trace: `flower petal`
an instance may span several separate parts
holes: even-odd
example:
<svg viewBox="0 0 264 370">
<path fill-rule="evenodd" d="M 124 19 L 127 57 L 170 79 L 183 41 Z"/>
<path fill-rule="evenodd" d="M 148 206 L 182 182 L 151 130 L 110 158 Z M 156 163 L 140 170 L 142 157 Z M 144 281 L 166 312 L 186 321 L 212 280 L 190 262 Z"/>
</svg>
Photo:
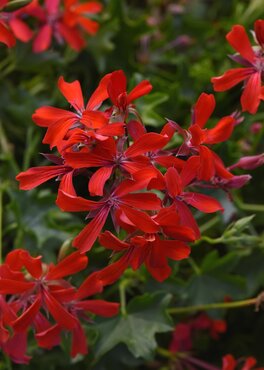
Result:
<svg viewBox="0 0 264 370">
<path fill-rule="evenodd" d="M 249 77 L 249 78 L 245 85 L 245 87 L 241 97 L 241 101 L 242 109 L 243 111 L 247 111 L 252 114 L 255 114 L 258 108 L 260 102 L 261 84 L 261 72 L 257 72 L 253 74 Z"/>
<path fill-rule="evenodd" d="M 48 273 L 46 277 L 46 279 L 51 280 L 56 280 L 64 277 L 67 276 L 75 274 L 80 271 L 86 268 L 88 261 L 88 257 L 84 255 L 81 255 L 78 251 L 73 253 L 72 253 L 59 262 L 56 266 L 50 268 Z"/>
<path fill-rule="evenodd" d="M 237 68 L 235 69 L 231 69 L 227 71 L 221 76 L 212 78 L 211 81 L 213 83 L 213 87 L 215 91 L 225 91 L 233 87 L 242 81 L 248 78 L 251 74 L 255 73 L 255 70 L 252 68 Z"/>
<path fill-rule="evenodd" d="M 202 93 L 199 97 L 194 107 L 193 114 L 193 123 L 199 125 L 201 129 L 202 129 L 212 114 L 215 108 L 215 99 L 213 94 L 210 94 Z"/>
<path fill-rule="evenodd" d="M 148 94 L 152 89 L 152 86 L 148 80 L 143 80 L 135 87 L 132 90 L 128 95 L 127 98 L 128 104 L 141 97 Z"/>
<path fill-rule="evenodd" d="M 226 38 L 231 46 L 244 58 L 250 62 L 254 62 L 255 58 L 255 55 L 249 39 L 246 32 L 244 27 L 240 25 L 234 25 L 231 30 L 226 36 Z"/>
<path fill-rule="evenodd" d="M 196 193 L 188 192 L 186 192 L 181 195 L 184 197 L 184 201 L 188 204 L 194 207 L 202 212 L 208 213 L 212 213 L 220 210 L 223 211 L 223 208 L 221 204 L 215 199 L 207 195 Z"/>
</svg>

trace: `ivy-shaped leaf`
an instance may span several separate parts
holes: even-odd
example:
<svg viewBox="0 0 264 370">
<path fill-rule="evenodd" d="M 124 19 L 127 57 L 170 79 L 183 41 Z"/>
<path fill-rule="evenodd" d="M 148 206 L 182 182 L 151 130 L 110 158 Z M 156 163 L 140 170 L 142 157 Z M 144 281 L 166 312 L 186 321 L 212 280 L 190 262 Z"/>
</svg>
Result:
<svg viewBox="0 0 264 370">
<path fill-rule="evenodd" d="M 142 296 L 134 298 L 127 306 L 127 314 L 106 321 L 98 325 L 100 337 L 95 350 L 95 354 L 97 358 L 102 356 L 120 343 L 124 343 L 132 354 L 137 358 L 142 357 L 150 360 L 157 345 L 155 338 L 155 334 L 165 332 L 172 330 L 172 326 L 170 320 L 165 311 L 171 299 L 171 294 L 155 293 L 157 294 L 145 294 Z"/>
</svg>

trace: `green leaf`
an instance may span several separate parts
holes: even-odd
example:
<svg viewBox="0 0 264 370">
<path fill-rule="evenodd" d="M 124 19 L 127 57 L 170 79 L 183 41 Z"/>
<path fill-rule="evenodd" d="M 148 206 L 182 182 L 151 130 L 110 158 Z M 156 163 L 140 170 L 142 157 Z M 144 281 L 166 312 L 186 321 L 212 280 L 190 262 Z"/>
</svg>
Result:
<svg viewBox="0 0 264 370">
<path fill-rule="evenodd" d="M 33 0 L 9 0 L 8 4 L 5 6 L 4 10 L 7 11 L 14 11 L 19 9 L 29 4 Z"/>
<path fill-rule="evenodd" d="M 147 293 L 142 296 L 132 299 L 127 308 L 127 315 L 120 316 L 107 321 L 98 325 L 100 334 L 100 338 L 95 350 L 96 357 L 99 358 L 116 346 L 118 343 L 123 343 L 127 346 L 129 350 L 136 358 L 141 357 L 147 359 L 151 358 L 156 347 L 155 334 L 165 332 L 172 330 L 172 325 L 165 311 L 171 299 L 171 295 L 169 294 L 157 293 L 152 295 Z"/>
</svg>

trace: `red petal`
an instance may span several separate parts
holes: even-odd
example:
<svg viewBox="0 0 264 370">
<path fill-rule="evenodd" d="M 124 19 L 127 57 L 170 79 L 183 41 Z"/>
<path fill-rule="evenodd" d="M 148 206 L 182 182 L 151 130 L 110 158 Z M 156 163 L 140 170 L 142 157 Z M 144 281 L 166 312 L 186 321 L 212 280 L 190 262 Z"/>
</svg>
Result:
<svg viewBox="0 0 264 370">
<path fill-rule="evenodd" d="M 135 194 L 131 194 L 123 195 L 121 199 L 123 204 L 124 203 L 130 207 L 134 207 L 145 210 L 157 210 L 161 208 L 161 201 L 157 196 L 156 194 L 150 193 L 137 193 Z"/>
<path fill-rule="evenodd" d="M 88 2 L 81 4 L 75 7 L 74 10 L 75 13 L 80 14 L 85 13 L 96 14 L 102 11 L 103 7 L 104 6 L 100 3 L 96 1 L 88 1 Z"/>
<path fill-rule="evenodd" d="M 80 253 L 84 253 L 90 250 L 100 233 L 105 223 L 109 213 L 110 209 L 105 207 L 106 208 L 102 208 L 89 224 L 84 228 L 74 240 L 73 242 L 73 246 L 74 246 L 80 250 Z"/>
<path fill-rule="evenodd" d="M 182 194 L 186 203 L 194 207 L 202 212 L 208 213 L 212 213 L 220 210 L 223 211 L 223 208 L 219 202 L 215 199 L 207 195 L 189 192 L 187 192 Z"/>
<path fill-rule="evenodd" d="M 15 280 L 1 278 L 0 281 L 0 294 L 19 294 L 24 292 L 29 291 L 35 286 L 35 283 L 31 282 L 27 282 Z"/>
<path fill-rule="evenodd" d="M 110 80 L 108 86 L 108 93 L 110 98 L 116 107 L 117 105 L 118 107 L 118 99 L 119 95 L 124 93 L 126 92 L 126 88 L 127 82 L 126 77 L 123 71 L 122 70 L 118 70 L 118 71 L 113 72 L 110 77 Z"/>
<path fill-rule="evenodd" d="M 61 261 L 55 266 L 51 268 L 50 269 L 46 277 L 47 280 L 54 280 L 59 279 L 63 277 L 75 274 L 80 271 L 84 269 L 87 265 L 88 261 L 88 257 L 84 255 L 82 255 L 78 252 L 74 252 L 65 258 Z"/>
<path fill-rule="evenodd" d="M 110 249 L 116 251 L 122 251 L 127 250 L 128 247 L 129 249 L 129 244 L 120 240 L 114 235 L 109 231 L 106 231 L 99 236 L 99 240 L 100 244 L 104 246 L 105 248 Z"/>
<path fill-rule="evenodd" d="M 80 84 L 78 80 L 76 80 L 70 83 L 65 82 L 64 78 L 61 76 L 58 81 L 58 85 L 59 89 L 68 102 L 79 112 L 84 110 L 84 105 L 83 96 Z"/>
<path fill-rule="evenodd" d="M 232 355 L 229 354 L 227 355 L 222 358 L 223 364 L 222 370 L 234 370 L 236 366 L 237 362 Z"/>
<path fill-rule="evenodd" d="M 42 274 L 42 265 L 41 261 L 42 257 L 40 256 L 36 257 L 32 257 L 27 250 L 17 249 L 16 250 L 9 252 L 7 256 L 6 255 L 5 263 L 8 264 L 12 271 L 13 270 L 21 270 L 24 266 L 30 274 L 35 278 L 39 278 Z"/>
<path fill-rule="evenodd" d="M 181 194 L 182 190 L 182 184 L 180 176 L 175 168 L 171 167 L 170 167 L 164 176 L 166 184 L 167 190 L 168 190 L 168 194 L 173 198 Z"/>
<path fill-rule="evenodd" d="M 190 134 L 191 132 L 191 143 L 193 146 L 197 146 L 205 142 L 206 136 L 206 130 L 199 128 L 201 127 L 196 124 L 193 124 L 189 129 Z"/>
<path fill-rule="evenodd" d="M 45 7 L 49 15 L 55 15 L 57 14 L 59 10 L 60 0 L 45 0 Z"/>
<path fill-rule="evenodd" d="M 49 311 L 53 317 L 56 322 L 62 327 L 69 330 L 73 329 L 78 324 L 78 320 L 63 307 L 47 290 L 44 290 L 43 293 L 45 301 L 46 304 Z"/>
<path fill-rule="evenodd" d="M 35 335 L 36 341 L 37 339 L 38 346 L 43 348 L 50 349 L 60 344 L 61 340 L 60 333 L 61 335 L 62 328 L 57 324 L 55 324 L 44 331 L 36 334 Z"/>
<path fill-rule="evenodd" d="M 221 118 L 214 128 L 207 130 L 207 138 L 205 142 L 207 144 L 214 144 L 218 143 L 223 142 L 229 139 L 233 131 L 235 123 L 236 122 L 234 118 L 230 116 L 229 116 Z"/>
<path fill-rule="evenodd" d="M 88 348 L 87 343 L 86 334 L 84 330 L 80 324 L 78 324 L 72 331 L 72 340 L 71 353 L 71 357 L 74 357 L 79 354 L 84 355 L 86 355 L 88 352 Z"/>
<path fill-rule="evenodd" d="M 157 150 L 162 148 L 167 144 L 168 140 L 163 136 L 159 134 L 155 133 L 146 133 L 134 142 L 125 152 L 126 157 L 131 157 L 140 155 L 148 152 Z"/>
<path fill-rule="evenodd" d="M 264 45 L 264 20 L 256 20 L 254 24 L 254 28 L 256 37 L 259 44 L 263 47 Z"/>
<path fill-rule="evenodd" d="M 68 27 L 66 24 L 60 23 L 57 26 L 59 31 L 63 37 L 71 47 L 75 50 L 79 52 L 80 50 L 84 48 L 86 44 L 85 41 L 78 30 L 72 27 Z"/>
<path fill-rule="evenodd" d="M 160 243 L 161 248 L 164 250 L 164 254 L 168 257 L 174 260 L 180 260 L 184 259 L 188 257 L 191 251 L 190 247 L 184 243 L 179 241 L 169 240 L 161 240 Z"/>
<path fill-rule="evenodd" d="M 64 192 L 73 196 L 76 196 L 76 192 L 73 183 L 73 179 L 72 179 L 74 171 L 70 171 L 62 176 L 60 183 L 59 189 Z"/>
<path fill-rule="evenodd" d="M 127 126 L 128 133 L 132 138 L 135 141 L 145 134 L 146 134 L 146 130 L 144 126 L 141 122 L 135 120 L 131 120 L 127 123 L 126 127 Z"/>
<path fill-rule="evenodd" d="M 45 24 L 45 25 L 41 27 L 33 43 L 33 50 L 35 53 L 39 53 L 44 51 L 48 49 L 50 45 L 51 42 L 52 30 L 51 26 L 49 24 Z"/>
<path fill-rule="evenodd" d="M 21 20 L 17 18 L 14 18 L 10 20 L 9 24 L 16 38 L 22 41 L 23 42 L 27 42 L 33 37 L 33 33 L 26 23 Z"/>
<path fill-rule="evenodd" d="M 142 96 L 146 95 L 152 90 L 152 86 L 149 81 L 145 80 L 143 80 L 128 94 L 127 98 L 128 104 L 141 97 Z"/>
<path fill-rule="evenodd" d="M 46 127 L 50 126 L 49 125 L 62 120 L 68 121 L 70 119 L 77 119 L 77 117 L 75 113 L 63 109 L 47 106 L 39 108 L 38 108 L 32 116 L 33 121 L 39 126 Z"/>
<path fill-rule="evenodd" d="M 76 117 L 65 120 L 64 118 L 59 121 L 56 122 L 49 126 L 47 131 L 44 137 L 42 142 L 45 144 L 50 144 L 50 146 L 51 150 L 54 146 L 58 146 L 62 143 L 61 142 L 71 127 L 76 121 Z"/>
<path fill-rule="evenodd" d="M 89 110 L 93 110 L 97 109 L 101 105 L 103 101 L 107 99 L 109 95 L 108 94 L 107 86 L 108 86 L 112 73 L 109 73 L 102 78 L 98 86 L 90 98 L 87 104 L 86 109 Z"/>
<path fill-rule="evenodd" d="M 141 230 L 147 233 L 155 233 L 159 230 L 159 225 L 147 214 L 132 208 L 122 205 L 121 209 L 125 214 L 128 219 L 136 226 Z"/>
<path fill-rule="evenodd" d="M 123 136 L 125 132 L 125 124 L 123 123 L 110 123 L 112 124 L 107 124 L 107 125 L 97 130 L 96 133 L 101 135 L 108 136 Z"/>
<path fill-rule="evenodd" d="M 197 172 L 200 165 L 200 160 L 199 156 L 191 156 L 185 163 L 182 170 L 180 174 L 180 176 L 182 183 L 182 187 L 184 188 L 191 183 L 196 176 L 197 176 Z"/>
<path fill-rule="evenodd" d="M 17 332 L 21 332 L 26 331 L 29 326 L 31 325 L 35 318 L 41 306 L 41 299 L 40 295 L 38 295 L 35 300 L 18 319 L 15 320 L 12 324 L 13 329 Z"/>
<path fill-rule="evenodd" d="M 239 83 L 244 80 L 248 78 L 251 74 L 255 73 L 255 70 L 252 68 L 239 68 L 235 69 L 231 69 L 227 71 L 221 76 L 212 78 L 211 81 L 213 83 L 213 87 L 215 91 L 225 91 L 231 88 Z"/>
<path fill-rule="evenodd" d="M 85 199 L 81 197 L 72 196 L 72 195 L 66 193 L 61 190 L 59 190 L 58 195 L 56 202 L 57 205 L 61 210 L 69 212 L 77 212 L 86 211 L 98 208 L 102 205 L 98 202 L 93 201 Z"/>
<path fill-rule="evenodd" d="M 0 42 L 4 43 L 4 44 L 10 48 L 16 45 L 16 40 L 12 32 L 10 31 L 0 22 Z"/>
<path fill-rule="evenodd" d="M 202 129 L 212 114 L 215 108 L 215 99 L 213 94 L 210 94 L 202 93 L 199 97 L 194 107 L 193 118 L 193 123 L 199 125 Z"/>
<path fill-rule="evenodd" d="M 84 30 L 89 34 L 91 35 L 95 35 L 98 31 L 99 27 L 99 23 L 93 20 L 87 18 L 81 17 L 78 20 L 79 25 L 81 25 Z"/>
<path fill-rule="evenodd" d="M 20 189 L 23 190 L 30 190 L 51 179 L 52 178 L 56 177 L 63 174 L 67 171 L 67 167 L 65 166 L 47 166 L 45 167 L 35 167 L 31 168 L 24 172 L 22 172 L 18 175 L 16 177 L 16 181 L 17 179 L 20 183 Z"/>
<path fill-rule="evenodd" d="M 103 196 L 105 183 L 111 176 L 113 170 L 113 166 L 111 167 L 102 167 L 95 172 L 91 177 L 89 183 L 89 191 L 92 196 Z"/>
<path fill-rule="evenodd" d="M 258 108 L 260 102 L 261 84 L 261 72 L 257 72 L 253 74 L 252 74 L 249 78 L 245 85 L 245 87 L 241 97 L 241 103 L 243 111 L 247 111 L 252 114 L 255 114 Z"/>
<path fill-rule="evenodd" d="M 198 171 L 198 178 L 199 180 L 210 181 L 213 176 L 214 178 L 215 174 L 215 167 L 213 153 L 210 149 L 205 146 L 200 145 L 199 149 L 200 155 L 200 165 Z"/>
<path fill-rule="evenodd" d="M 244 27 L 240 25 L 236 25 L 234 26 L 233 26 L 231 31 L 226 35 L 226 38 L 231 46 L 244 58 L 250 62 L 253 63 L 255 59 L 255 55 Z"/>
<path fill-rule="evenodd" d="M 102 300 L 97 300 L 99 299 L 95 300 L 91 300 L 79 302 L 76 303 L 76 307 L 100 316 L 107 317 L 111 317 L 117 314 L 119 310 L 119 303 L 115 303 L 109 302 Z"/>
<path fill-rule="evenodd" d="M 194 231 L 197 240 L 198 239 L 200 238 L 200 231 L 195 219 L 192 213 L 188 207 L 184 202 L 177 200 L 175 202 L 181 221 L 182 224 L 190 228 Z"/>
</svg>

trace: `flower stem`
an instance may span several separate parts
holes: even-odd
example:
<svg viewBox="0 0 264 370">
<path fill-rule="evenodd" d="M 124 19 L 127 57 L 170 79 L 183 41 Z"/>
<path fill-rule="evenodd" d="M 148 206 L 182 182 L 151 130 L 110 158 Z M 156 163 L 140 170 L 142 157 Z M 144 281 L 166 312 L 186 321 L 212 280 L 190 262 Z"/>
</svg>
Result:
<svg viewBox="0 0 264 370">
<path fill-rule="evenodd" d="M 253 298 L 251 299 L 238 301 L 230 302 L 213 303 L 209 304 L 199 305 L 180 307 L 176 307 L 170 308 L 166 311 L 171 314 L 179 314 L 191 312 L 196 311 L 202 311 L 214 309 L 227 309 L 243 307 L 253 305 L 257 305 L 259 300 L 258 296 L 257 298 Z"/>
</svg>

